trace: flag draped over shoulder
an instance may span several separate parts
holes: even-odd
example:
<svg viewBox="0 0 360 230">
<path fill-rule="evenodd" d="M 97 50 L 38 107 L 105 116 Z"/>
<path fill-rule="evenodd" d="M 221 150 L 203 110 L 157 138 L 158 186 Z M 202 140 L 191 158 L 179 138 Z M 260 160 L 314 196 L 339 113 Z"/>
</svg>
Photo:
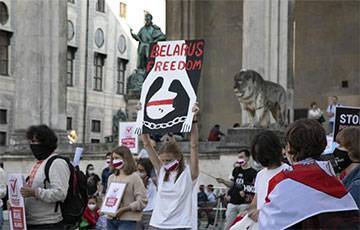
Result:
<svg viewBox="0 0 360 230">
<path fill-rule="evenodd" d="M 347 191 L 343 184 L 337 179 L 335 175 L 332 175 L 331 170 L 326 170 L 322 163 L 313 160 L 303 163 L 296 164 L 288 169 L 281 172 L 274 176 L 269 182 L 268 189 L 268 193 L 263 207 L 260 211 L 259 218 L 259 229 L 285 229 L 308 218 L 322 213 L 326 213 L 343 211 L 358 210 L 357 206 L 351 195 Z"/>
</svg>

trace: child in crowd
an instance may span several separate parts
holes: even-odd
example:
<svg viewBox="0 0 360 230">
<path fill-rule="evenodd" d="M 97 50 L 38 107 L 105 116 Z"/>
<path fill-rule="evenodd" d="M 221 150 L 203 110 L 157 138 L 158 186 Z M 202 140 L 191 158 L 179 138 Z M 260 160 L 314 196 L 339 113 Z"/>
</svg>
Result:
<svg viewBox="0 0 360 230">
<path fill-rule="evenodd" d="M 149 224 L 151 216 L 153 211 L 156 194 L 156 185 L 153 180 L 152 175 L 153 168 L 152 164 L 150 160 L 146 158 L 143 158 L 138 160 L 137 168 L 138 170 L 139 175 L 143 181 L 144 185 L 147 190 L 147 196 L 148 202 L 146 207 L 144 208 L 141 222 L 139 222 L 139 228 L 137 229 L 149 229 Z"/>
<path fill-rule="evenodd" d="M 145 207 L 147 203 L 146 190 L 141 178 L 137 172 L 136 164 L 130 151 L 126 146 L 120 146 L 112 151 L 111 160 L 112 158 L 112 166 L 114 169 L 114 173 L 108 179 L 108 189 L 112 182 L 117 182 L 126 183 L 126 188 L 116 215 L 112 216 L 108 216 L 107 227 L 108 230 L 119 230 L 117 229 L 136 230 L 136 222 L 139 222 L 142 218 L 142 211 Z"/>
<path fill-rule="evenodd" d="M 97 203 L 98 201 L 96 196 L 90 196 L 88 199 L 88 203 L 86 208 L 83 214 L 82 218 L 83 220 L 81 224 L 80 229 L 96 229 L 96 225 L 99 218 L 99 209 L 97 205 Z"/>
<path fill-rule="evenodd" d="M 154 209 L 150 222 L 150 226 L 160 229 L 197 229 L 197 187 L 196 185 L 199 174 L 198 157 L 198 141 L 197 114 L 199 110 L 198 106 L 194 104 L 193 111 L 194 116 L 191 134 L 190 166 L 185 164 L 184 157 L 175 141 L 166 143 L 160 148 L 159 155 L 152 146 L 150 137 L 147 133 L 142 135 L 143 143 L 149 154 L 150 159 L 158 176 L 158 191 L 156 196 Z"/>
</svg>

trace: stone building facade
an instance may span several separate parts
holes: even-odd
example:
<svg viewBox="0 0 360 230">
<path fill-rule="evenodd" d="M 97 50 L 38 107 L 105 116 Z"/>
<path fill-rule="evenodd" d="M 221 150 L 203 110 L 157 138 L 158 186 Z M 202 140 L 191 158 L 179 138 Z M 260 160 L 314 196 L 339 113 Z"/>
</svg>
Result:
<svg viewBox="0 0 360 230">
<path fill-rule="evenodd" d="M 122 25 L 119 18 L 108 6 L 104 1 L 76 1 L 68 1 L 67 20 L 68 37 L 67 64 L 68 68 L 67 75 L 67 130 L 76 130 L 80 142 L 90 143 L 105 142 L 104 138 L 112 135 L 113 117 L 119 110 L 126 113 L 126 102 L 124 97 L 126 82 L 126 78 L 135 67 L 136 63 L 136 45 L 132 42 L 127 28 Z"/>
<path fill-rule="evenodd" d="M 69 129 L 77 132 L 79 142 L 106 142 L 113 133 L 113 116 L 121 112 L 126 113 L 126 102 L 125 95 L 127 78 L 136 67 L 137 43 L 130 35 L 129 23 L 133 28 L 135 32 L 140 29 L 145 13 L 153 13 L 163 28 L 165 19 L 165 0 L 156 0 L 157 4 L 161 6 L 156 9 L 148 3 L 139 5 L 133 1 L 121 0 L 108 1 L 104 0 L 0 0 L 0 152 L 5 151 L 5 146 L 18 143 L 24 135 L 24 131 L 30 124 L 46 124 L 55 129 L 64 136 Z M 135 14 L 137 18 L 127 17 Z"/>
<path fill-rule="evenodd" d="M 288 117 L 290 121 L 305 116 L 311 102 L 315 100 L 324 111 L 327 106 L 328 95 L 338 95 L 342 104 L 353 106 L 360 106 L 359 50 L 360 30 L 360 2 L 354 0 L 344 1 L 330 0 L 320 1 L 292 0 L 239 0 L 223 1 L 201 0 L 181 0 L 177 1 L 167 0 L 167 35 L 172 39 L 205 39 L 205 53 L 199 92 L 199 100 L 202 111 L 200 121 L 202 138 L 206 139 L 208 132 L 214 124 L 220 124 L 224 131 L 235 123 L 246 122 L 246 117 L 241 115 L 242 111 L 232 90 L 233 86 L 233 76 L 242 68 L 255 69 L 266 79 L 280 84 L 287 90 L 288 100 Z"/>
<path fill-rule="evenodd" d="M 0 81 L 0 108 L 2 121 L 0 125 L 1 147 L 0 151 L 4 150 L 4 145 L 17 143 L 24 135 L 24 130 L 31 124 L 45 123 L 57 130 L 64 130 L 66 119 L 66 87 L 65 83 L 66 65 L 66 15 L 67 5 L 66 1 L 59 1 L 31 0 L 27 1 L 15 0 L 0 1 L 0 38 L 1 42 L 0 49 L 1 62 Z"/>
</svg>

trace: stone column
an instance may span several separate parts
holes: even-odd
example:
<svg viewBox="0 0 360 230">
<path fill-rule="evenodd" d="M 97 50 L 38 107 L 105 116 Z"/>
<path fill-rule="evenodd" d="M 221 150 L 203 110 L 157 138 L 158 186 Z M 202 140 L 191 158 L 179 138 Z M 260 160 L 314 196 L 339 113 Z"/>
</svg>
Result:
<svg viewBox="0 0 360 230">
<path fill-rule="evenodd" d="M 16 97 L 14 113 L 14 131 L 10 138 L 10 145 L 17 144 L 23 140 L 24 131 L 29 125 L 46 124 L 63 135 L 66 128 L 66 76 L 67 30 L 67 2 L 60 0 L 29 0 L 27 1 L 17 0 L 14 5 L 16 14 L 14 17 L 14 34 L 13 38 L 14 52 L 12 56 L 14 64 L 13 72 L 13 76 L 16 81 Z"/>
<path fill-rule="evenodd" d="M 178 1 L 170 0 L 166 0 L 166 11 L 167 23 L 166 25 L 167 39 L 170 40 L 195 39 L 196 26 L 196 0 L 176 0 Z"/>
<path fill-rule="evenodd" d="M 288 62 L 292 60 L 292 23 L 289 23 L 292 18 L 292 12 L 291 8 L 294 0 L 244 0 L 243 13 L 243 43 L 242 68 L 247 69 L 252 69 L 260 73 L 264 79 L 280 84 L 287 90 L 292 87 L 288 79 L 292 73 L 292 62 Z M 242 120 L 243 124 L 248 122 L 247 116 L 243 113 Z M 291 97 L 288 97 L 289 101 L 288 105 L 292 105 L 291 101 Z"/>
</svg>

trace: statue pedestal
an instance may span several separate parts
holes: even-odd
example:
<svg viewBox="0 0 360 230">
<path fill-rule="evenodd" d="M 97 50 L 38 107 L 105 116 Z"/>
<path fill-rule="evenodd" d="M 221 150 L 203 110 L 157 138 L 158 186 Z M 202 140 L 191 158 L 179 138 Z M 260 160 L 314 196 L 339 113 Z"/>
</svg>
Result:
<svg viewBox="0 0 360 230">
<path fill-rule="evenodd" d="M 128 98 L 127 101 L 127 106 L 126 108 L 128 116 L 128 121 L 136 121 L 137 113 L 137 108 L 136 108 L 139 102 L 139 99 L 137 98 Z"/>
<path fill-rule="evenodd" d="M 238 128 L 234 128 L 228 129 L 227 134 L 223 140 L 221 140 L 220 146 L 217 148 L 230 148 L 239 149 L 244 148 L 248 149 L 251 147 L 251 143 L 255 135 L 265 130 L 270 130 L 268 129 L 260 128 L 253 128 L 242 127 Z M 278 129 L 275 130 L 269 129 L 274 132 L 277 134 L 281 141 L 283 141 L 284 137 L 284 130 Z"/>
</svg>

